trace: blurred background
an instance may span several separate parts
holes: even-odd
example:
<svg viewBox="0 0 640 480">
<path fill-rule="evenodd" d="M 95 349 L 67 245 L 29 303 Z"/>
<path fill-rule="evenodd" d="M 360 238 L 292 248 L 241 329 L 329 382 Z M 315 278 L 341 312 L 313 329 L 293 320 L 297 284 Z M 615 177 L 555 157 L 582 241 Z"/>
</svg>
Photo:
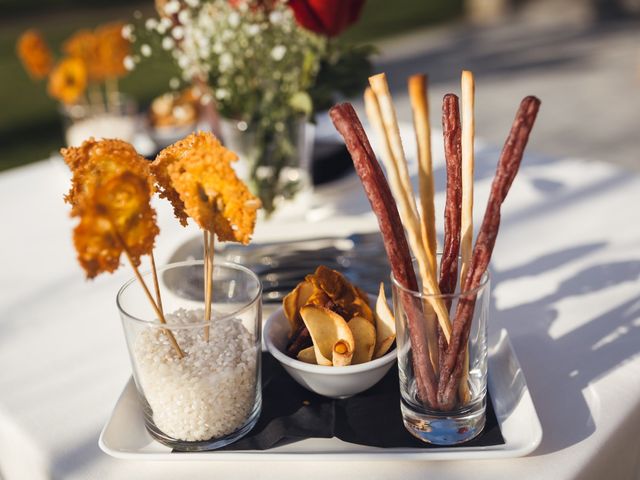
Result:
<svg viewBox="0 0 640 480">
<path fill-rule="evenodd" d="M 387 71 L 401 119 L 410 120 L 410 112 L 405 91 L 407 75 L 422 71 L 429 73 L 432 103 L 449 91 L 459 92 L 460 69 L 472 69 L 476 76 L 477 136 L 491 143 L 502 144 L 519 100 L 526 94 L 535 94 L 543 100 L 541 115 L 536 127 L 534 148 L 540 153 L 562 157 L 576 157 L 609 161 L 640 170 L 640 0 L 368 0 L 359 21 L 344 34 L 344 39 L 373 43 L 379 51 L 373 58 L 375 71 Z M 74 31 L 111 20 L 130 21 L 135 9 L 149 15 L 154 11 L 153 3 L 118 0 L 0 0 L 0 37 L 0 171 L 47 158 L 64 144 L 63 129 L 57 103 L 47 96 L 46 89 L 32 81 L 21 66 L 15 52 L 17 38 L 24 30 L 34 27 L 42 32 L 51 45 L 57 46 Z M 171 73 L 163 65 L 146 63 L 121 81 L 122 91 L 132 95 L 143 108 L 156 96 L 168 90 Z M 432 123 L 439 126 L 438 108 L 432 108 Z"/>
</svg>

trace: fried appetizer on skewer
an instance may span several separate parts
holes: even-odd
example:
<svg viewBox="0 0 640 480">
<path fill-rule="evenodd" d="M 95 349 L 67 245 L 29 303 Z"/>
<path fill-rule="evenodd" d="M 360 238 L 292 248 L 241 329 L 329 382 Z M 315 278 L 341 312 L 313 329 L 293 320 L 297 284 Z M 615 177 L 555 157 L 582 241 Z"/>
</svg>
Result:
<svg viewBox="0 0 640 480">
<path fill-rule="evenodd" d="M 74 244 L 78 253 L 78 260 L 90 279 L 103 272 L 112 272 L 117 269 L 120 263 L 120 257 L 126 247 L 134 265 L 138 266 L 142 255 L 150 254 L 153 248 L 155 238 L 159 231 L 156 221 L 156 213 L 150 205 L 150 190 L 146 180 L 130 172 L 125 172 L 114 177 L 109 181 L 95 190 L 95 194 L 87 196 L 83 201 L 83 213 L 79 224 L 74 230 Z"/>
<path fill-rule="evenodd" d="M 187 217 L 192 217 L 202 229 L 215 233 L 220 241 L 233 241 L 248 245 L 255 226 L 257 211 L 260 207 L 260 201 L 252 195 L 246 185 L 238 179 L 231 164 L 237 160 L 236 154 L 228 150 L 209 132 L 197 132 L 162 150 L 151 166 L 153 172 L 160 186 L 160 195 L 170 200 L 177 218 L 185 226 Z"/>
<path fill-rule="evenodd" d="M 156 222 L 156 214 L 150 203 L 153 190 L 148 164 L 128 143 L 118 140 L 97 140 L 91 139 L 84 142 L 80 147 L 63 149 L 62 153 L 73 174 L 71 190 L 65 198 L 72 206 L 71 215 L 80 219 L 73 236 L 79 262 L 90 279 L 104 272 L 113 272 L 119 267 L 121 254 L 126 250 L 134 265 L 138 266 L 142 255 L 151 254 L 156 236 L 159 232 Z"/>
<path fill-rule="evenodd" d="M 153 181 L 150 175 L 149 163 L 145 158 L 139 155 L 132 145 L 121 140 L 113 139 L 96 140 L 91 137 L 78 147 L 62 148 L 61 153 L 65 162 L 69 167 L 73 174 L 71 189 L 65 197 L 65 201 L 72 205 L 72 215 L 77 215 L 82 202 L 82 198 L 92 194 L 92 191 L 116 176 L 128 171 L 145 180 L 153 193 Z"/>
</svg>

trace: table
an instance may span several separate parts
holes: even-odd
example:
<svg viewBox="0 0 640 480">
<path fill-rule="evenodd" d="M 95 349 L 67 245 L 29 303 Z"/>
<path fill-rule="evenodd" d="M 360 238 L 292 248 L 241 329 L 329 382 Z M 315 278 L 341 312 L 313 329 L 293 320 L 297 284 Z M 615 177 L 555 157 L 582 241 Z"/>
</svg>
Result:
<svg viewBox="0 0 640 480">
<path fill-rule="evenodd" d="M 0 202 L 3 222 L 0 239 L 0 424 L 0 474 L 4 480 L 61 478 L 72 479 L 279 478 L 393 478 L 549 478 L 560 479 L 639 478 L 640 467 L 640 329 L 640 224 L 636 210 L 640 204 L 640 177 L 610 165 L 570 158 L 560 159 L 528 154 L 504 209 L 503 224 L 492 263 L 494 280 L 490 330 L 507 328 L 522 366 L 544 430 L 541 446 L 527 458 L 495 461 L 452 462 L 300 463 L 263 461 L 251 463 L 192 463 L 128 462 L 110 458 L 98 449 L 98 435 L 129 376 L 129 363 L 114 299 L 118 288 L 132 274 L 129 267 L 87 283 L 76 261 L 71 241 L 72 222 L 62 198 L 68 187 L 69 173 L 58 158 L 0 174 Z M 362 232 L 377 228 L 357 179 L 347 178 L 320 193 L 322 208 L 315 210 L 313 220 L 258 225 L 255 240 L 276 240 L 293 231 L 302 236 Z M 164 262 L 178 245 L 198 232 L 178 226 L 167 203 L 157 202 L 161 233 L 155 255 L 159 262 Z M 478 141 L 476 173 L 476 226 L 481 219 L 499 150 Z M 438 213 L 443 209 L 444 171 L 442 155 L 435 154 Z M 442 152 L 441 139 L 434 135 L 434 152 Z M 406 150 L 412 153 L 411 135 L 406 135 Z"/>
</svg>

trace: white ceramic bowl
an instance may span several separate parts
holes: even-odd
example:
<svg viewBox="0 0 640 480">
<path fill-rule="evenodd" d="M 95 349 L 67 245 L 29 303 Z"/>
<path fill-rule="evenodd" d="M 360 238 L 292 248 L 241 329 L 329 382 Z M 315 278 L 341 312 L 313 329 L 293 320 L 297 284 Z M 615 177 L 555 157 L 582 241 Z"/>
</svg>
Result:
<svg viewBox="0 0 640 480">
<path fill-rule="evenodd" d="M 396 348 L 379 358 L 362 364 L 337 367 L 331 366 L 322 366 L 305 363 L 289 357 L 285 352 L 290 328 L 281 306 L 267 319 L 264 329 L 264 338 L 267 349 L 281 364 L 291 377 L 301 385 L 309 390 L 324 396 L 335 398 L 345 398 L 366 390 L 378 382 L 389 371 L 396 359 Z"/>
</svg>

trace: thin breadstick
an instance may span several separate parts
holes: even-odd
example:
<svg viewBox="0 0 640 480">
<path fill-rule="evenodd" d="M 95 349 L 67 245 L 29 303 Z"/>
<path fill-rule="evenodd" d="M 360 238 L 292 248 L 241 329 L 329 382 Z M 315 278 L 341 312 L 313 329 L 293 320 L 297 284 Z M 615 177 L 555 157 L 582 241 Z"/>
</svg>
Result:
<svg viewBox="0 0 640 480">
<path fill-rule="evenodd" d="M 429 107 L 427 89 L 427 77 L 423 74 L 419 74 L 409 77 L 408 87 L 413 113 L 414 130 L 416 135 L 418 164 L 420 204 L 422 216 L 420 223 L 424 246 L 435 268 L 436 262 L 436 253 L 437 249 L 434 198 L 434 182 L 432 164 L 431 139 L 431 131 L 429 117 Z M 431 273 L 436 278 L 436 269 L 434 268 Z"/>
<path fill-rule="evenodd" d="M 462 158 L 462 205 L 461 228 L 461 254 L 462 262 L 460 279 L 465 279 L 471 261 L 473 237 L 473 201 L 474 163 L 474 133 L 475 129 L 474 110 L 474 92 L 475 88 L 473 72 L 465 70 L 462 74 L 461 82 L 462 100 L 461 116 L 462 126 L 461 146 Z"/>
<path fill-rule="evenodd" d="M 383 159 L 389 173 L 391 187 L 394 192 L 401 216 L 405 222 L 409 243 L 416 258 L 423 287 L 427 294 L 434 295 L 439 295 L 439 289 L 435 278 L 429 274 L 433 269 L 430 265 L 428 257 L 422 245 L 418 216 L 403 149 L 398 128 L 396 117 L 385 75 L 381 74 L 370 77 L 371 93 L 365 93 L 365 99 L 368 116 L 383 140 Z M 451 333 L 451 328 L 446 307 L 442 299 L 436 296 L 432 296 L 427 298 L 437 315 L 439 323 L 448 343 Z M 430 347 L 437 358 L 437 336 L 434 322 L 428 322 L 430 316 L 426 316 Z"/>
<path fill-rule="evenodd" d="M 474 113 L 475 93 L 475 85 L 473 73 L 467 70 L 463 70 L 461 78 L 462 108 L 461 116 L 462 120 L 462 135 L 461 139 L 462 153 L 462 194 L 461 239 L 461 256 L 462 262 L 460 280 L 461 285 L 466 276 L 471 261 L 473 237 L 473 208 L 474 166 L 474 145 L 475 123 Z M 465 356 L 461 380 L 459 386 L 459 394 L 461 403 L 465 404 L 471 399 L 467 380 L 469 372 L 469 354 L 467 349 Z"/>
</svg>

